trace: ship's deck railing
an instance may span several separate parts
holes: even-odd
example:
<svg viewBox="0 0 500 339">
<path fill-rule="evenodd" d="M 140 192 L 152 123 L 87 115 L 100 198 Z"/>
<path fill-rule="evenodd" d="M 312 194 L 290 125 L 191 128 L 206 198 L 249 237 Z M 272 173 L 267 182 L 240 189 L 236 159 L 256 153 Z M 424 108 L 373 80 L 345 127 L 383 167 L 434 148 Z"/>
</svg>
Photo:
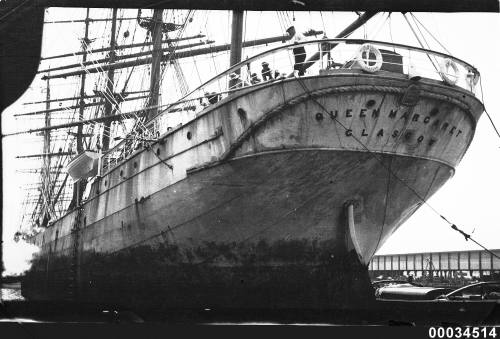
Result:
<svg viewBox="0 0 500 339">
<path fill-rule="evenodd" d="M 301 67 L 305 69 L 305 76 L 316 76 L 330 70 L 363 69 L 363 62 L 372 71 L 376 63 L 376 54 L 371 51 L 361 55 L 360 50 L 368 45 L 375 47 L 380 54 L 379 69 L 371 73 L 378 74 L 385 72 L 391 72 L 403 74 L 409 78 L 417 77 L 437 80 L 449 85 L 455 85 L 475 94 L 475 88 L 479 80 L 479 73 L 476 68 L 464 61 L 446 54 L 412 46 L 372 40 L 350 39 L 320 39 L 282 46 L 266 51 L 241 62 L 231 67 L 200 86 L 176 103 L 164 110 L 156 119 L 156 124 L 162 135 L 169 126 L 168 116 L 172 113 L 185 112 L 186 119 L 179 120 L 188 120 L 214 103 L 243 88 L 259 85 L 264 82 L 280 80 L 295 76 L 300 76 L 298 71 Z M 304 62 L 295 63 L 294 51 L 301 47 L 305 49 L 306 58 Z M 272 78 L 264 80 L 262 72 L 262 62 L 268 63 Z"/>
<path fill-rule="evenodd" d="M 446 54 L 416 47 L 380 41 L 356 39 L 320 39 L 282 46 L 260 53 L 233 66 L 203 84 L 173 104 L 166 107 L 148 124 L 146 134 L 150 136 L 162 135 L 191 120 L 211 105 L 242 89 L 278 81 L 293 77 L 307 77 L 328 74 L 345 73 L 345 71 L 354 69 L 375 75 L 388 72 L 397 73 L 409 78 L 424 78 L 436 80 L 451 86 L 458 86 L 474 94 L 479 78 L 479 73 L 476 68 L 464 61 Z M 122 141 L 107 153 L 103 162 L 109 170 L 137 148 L 129 141 Z M 263 62 L 268 63 L 271 75 L 271 79 L 263 79 Z M 295 54 L 305 52 L 305 61 L 296 63 Z M 302 67 L 304 75 L 298 74 Z"/>
</svg>

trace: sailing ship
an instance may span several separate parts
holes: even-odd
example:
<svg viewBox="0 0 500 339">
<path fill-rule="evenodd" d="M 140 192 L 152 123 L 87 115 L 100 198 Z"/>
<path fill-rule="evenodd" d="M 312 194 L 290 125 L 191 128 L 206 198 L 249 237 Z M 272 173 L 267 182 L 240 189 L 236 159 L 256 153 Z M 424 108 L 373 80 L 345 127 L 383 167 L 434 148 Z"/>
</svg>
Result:
<svg viewBox="0 0 500 339">
<path fill-rule="evenodd" d="M 470 144 L 483 107 L 474 94 L 479 78 L 479 70 L 461 59 L 425 48 L 368 39 L 347 38 L 377 13 L 364 12 L 333 39 L 312 30 L 307 41 L 292 27 L 283 36 L 243 42 L 244 11 L 232 11 L 231 43 L 182 51 L 179 42 L 190 39 L 180 34 L 193 17 L 189 10 L 180 22 L 165 21 L 163 10 L 156 9 L 149 18 L 139 10 L 135 26 L 146 30 L 151 51 L 118 55 L 117 38 L 117 9 L 112 10 L 110 46 L 93 51 L 109 53 L 103 60 L 89 61 L 89 10 L 82 45 L 80 64 L 44 69 L 47 85 L 46 110 L 30 113 L 45 114 L 46 126 L 29 130 L 44 137 L 42 179 L 35 210 L 30 213 L 31 233 L 24 237 L 40 248 L 22 284 L 23 296 L 36 300 L 69 300 L 113 303 L 137 309 L 200 308 L 328 309 L 361 306 L 374 299 L 366 264 L 390 235 L 451 177 Z M 229 67 L 189 92 L 178 60 L 230 50 Z M 50 109 L 50 79 L 80 77 L 80 89 L 76 105 L 64 108 L 79 114 L 75 121 L 51 126 L 49 115 L 59 109 Z M 116 91 L 115 70 L 150 64 L 148 91 Z M 180 80 L 181 98 L 161 106 L 160 82 L 168 66 Z M 51 154 L 54 131 L 70 129 L 77 151 L 67 148 Z M 91 96 L 86 93 L 85 79 L 94 73 L 106 76 Z M 243 60 L 243 47 L 281 43 Z M 126 111 L 119 105 L 141 97 L 146 100 L 140 109 Z M 53 165 L 52 156 L 71 160 Z M 90 107 L 98 107 L 91 117 L 84 111 Z M 56 73 L 78 65 L 81 69 Z"/>
</svg>

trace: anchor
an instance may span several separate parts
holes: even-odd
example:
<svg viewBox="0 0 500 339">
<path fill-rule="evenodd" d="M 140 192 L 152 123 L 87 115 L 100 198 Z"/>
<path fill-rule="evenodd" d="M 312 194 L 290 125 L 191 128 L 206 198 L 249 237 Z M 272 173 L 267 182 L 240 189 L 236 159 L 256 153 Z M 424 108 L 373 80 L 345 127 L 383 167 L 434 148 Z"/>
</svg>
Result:
<svg viewBox="0 0 500 339">
<path fill-rule="evenodd" d="M 350 200 L 344 204 L 346 220 L 345 242 L 348 252 L 355 251 L 360 262 L 364 265 L 368 264 L 361 254 L 362 252 L 361 247 L 358 241 L 358 237 L 356 232 L 356 228 L 354 215 L 354 211 L 355 207 L 359 208 L 359 202 L 354 200 Z"/>
</svg>

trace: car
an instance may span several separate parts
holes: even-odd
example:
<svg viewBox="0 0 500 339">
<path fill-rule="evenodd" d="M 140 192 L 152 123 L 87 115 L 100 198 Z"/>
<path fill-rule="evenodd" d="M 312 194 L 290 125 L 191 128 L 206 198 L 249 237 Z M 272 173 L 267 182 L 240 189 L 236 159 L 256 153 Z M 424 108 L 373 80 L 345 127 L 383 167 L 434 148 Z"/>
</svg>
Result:
<svg viewBox="0 0 500 339">
<path fill-rule="evenodd" d="M 416 283 L 412 281 L 404 280 L 396 280 L 389 279 L 385 280 L 377 280 L 372 282 L 372 285 L 375 290 L 382 287 L 392 285 L 400 285 L 413 286 L 417 286 L 422 287 L 423 285 Z"/>
<path fill-rule="evenodd" d="M 375 297 L 382 300 L 433 300 L 440 296 L 452 291 L 454 289 L 439 287 L 425 287 L 417 283 L 411 281 L 399 280 L 381 280 L 371 283 L 375 290 Z"/>
<path fill-rule="evenodd" d="M 423 324 L 446 324 L 450 325 L 479 324 L 500 325 L 500 281 L 476 283 L 456 289 L 448 288 L 415 286 L 404 281 L 390 283 L 386 282 L 375 284 L 381 286 L 376 291 L 378 305 L 390 315 L 390 319 L 405 322 Z"/>
<path fill-rule="evenodd" d="M 435 287 L 430 287 L 416 286 L 408 284 L 403 284 L 399 285 L 391 285 L 382 287 L 376 290 L 375 296 L 379 299 L 386 300 L 433 300 L 440 296 L 441 296 L 453 290 L 451 288 Z"/>
<path fill-rule="evenodd" d="M 500 281 L 491 281 L 487 282 L 482 282 L 469 285 L 460 288 L 446 294 L 438 297 L 437 300 L 442 301 L 476 301 L 493 300 L 500 304 Z"/>
</svg>

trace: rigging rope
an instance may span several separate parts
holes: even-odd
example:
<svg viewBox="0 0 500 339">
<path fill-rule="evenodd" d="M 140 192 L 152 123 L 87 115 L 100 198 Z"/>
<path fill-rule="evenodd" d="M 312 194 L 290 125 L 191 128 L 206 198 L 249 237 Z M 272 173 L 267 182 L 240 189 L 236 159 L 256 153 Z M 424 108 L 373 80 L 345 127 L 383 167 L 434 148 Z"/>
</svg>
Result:
<svg viewBox="0 0 500 339">
<path fill-rule="evenodd" d="M 96 65 L 97 68 L 101 68 L 100 79 L 106 81 L 104 91 L 100 91 L 104 98 L 112 103 L 114 107 L 112 108 L 116 111 L 120 114 L 122 114 L 118 99 L 115 97 L 115 93 L 112 93 L 112 91 L 108 85 L 110 83 L 109 78 L 100 65 Z M 107 136 L 111 138 L 111 131 L 107 131 L 103 130 L 103 135 Z M 116 93 L 118 95 L 120 102 L 124 100 L 122 93 Z M 139 127 L 144 131 L 146 127 L 139 123 Z M 139 117 L 135 114 L 136 121 Z M 84 69 L 88 72 L 86 73 L 90 74 L 85 67 Z M 113 83 L 110 84 L 115 87 Z M 124 125 L 121 127 L 125 129 Z"/>
<path fill-rule="evenodd" d="M 322 11 L 318 12 L 320 13 L 321 20 L 324 34 L 325 38 L 326 36 L 326 28 L 323 17 Z"/>
<path fill-rule="evenodd" d="M 42 178 L 42 182 L 47 180 L 48 187 L 43 186 L 40 192 L 40 197 L 43 201 L 43 205 L 40 204 L 40 199 L 38 199 L 38 202 L 34 209 L 32 216 L 33 222 L 36 216 L 44 213 L 44 209 L 43 206 L 45 206 L 50 209 L 50 213 L 55 214 L 54 206 L 48 200 L 47 195 L 51 192 L 47 192 L 47 188 L 50 187 L 49 191 L 53 190 L 57 184 L 57 178 L 61 172 L 62 164 L 65 160 L 65 157 L 60 157 L 57 162 L 58 164 L 55 179 L 51 184 L 50 176 L 47 176 L 47 178 Z M 105 91 L 102 93 L 107 100 L 114 101 L 115 104 L 119 104 L 114 96 L 109 94 L 110 90 L 107 85 Z M 68 141 L 70 134 L 68 133 L 66 139 L 61 148 L 71 147 L 75 140 L 70 140 L 68 145 Z M 82 40 L 82 44 L 87 50 L 89 46 L 88 41 Z M 52 143 L 52 151 L 57 146 Z M 76 110 L 73 113 L 72 121 L 75 121 L 74 117 Z M 92 54 L 91 50 L 89 54 Z M 120 93 L 120 97 L 123 98 Z M 93 125 L 91 125 L 91 126 L 93 130 Z M 107 25 L 106 21 L 105 28 Z M 37 211 L 41 211 L 38 213 Z M 121 21 L 120 26 L 121 28 Z"/>
<path fill-rule="evenodd" d="M 409 13 L 411 14 L 414 21 L 414 23 L 423 39 L 426 44 L 427 48 L 427 49 L 431 50 L 430 44 L 426 40 L 424 35 L 420 29 L 419 25 L 416 23 L 415 18 L 412 14 L 413 13 Z M 434 60 L 435 64 L 439 65 L 439 63 L 437 57 L 434 55 L 430 56 L 429 54 L 428 56 L 430 60 L 431 58 Z M 438 72 L 439 74 L 439 71 Z"/>
<path fill-rule="evenodd" d="M 392 156 L 389 160 L 389 162 L 387 174 L 387 182 L 385 196 L 385 202 L 383 218 L 382 222 L 382 226 L 379 233 L 379 237 L 373 253 L 372 252 L 372 256 L 374 256 L 377 250 L 382 238 L 383 232 L 386 222 L 388 208 L 389 202 L 389 197 L 391 182 L 391 168 L 393 159 Z"/>
<path fill-rule="evenodd" d="M 500 259 L 500 256 L 491 251 L 474 239 L 468 234 L 463 231 L 455 224 L 450 221 L 443 215 L 436 210 L 433 206 L 429 204 L 427 200 L 418 193 L 414 188 L 409 185 L 402 179 L 391 170 L 391 168 L 387 167 L 381 159 L 377 156 L 375 152 L 371 151 L 362 141 L 353 134 L 350 136 L 364 149 L 384 168 L 396 179 L 406 187 L 420 200 L 432 210 L 435 214 L 439 216 L 449 224 L 452 229 L 458 232 L 464 236 L 466 240 L 471 240 L 492 255 Z M 307 87 L 304 82 L 300 77 L 296 77 L 299 83 L 311 100 L 313 100 L 327 115 L 329 112 L 315 97 L 311 95 L 311 91 Z M 339 121 L 337 117 L 334 117 L 334 120 L 343 128 L 347 131 L 349 127 L 347 127 Z"/>
<path fill-rule="evenodd" d="M 28 2 L 32 0 L 26 0 L 24 1 L 12 9 L 0 18 L 0 22 L 5 19 L 9 16 L 11 15 L 26 4 Z"/>
<path fill-rule="evenodd" d="M 437 38 L 435 38 L 433 34 L 419 21 L 413 13 L 410 13 L 410 14 L 416 22 L 418 22 L 432 38 L 448 53 L 446 54 L 450 54 L 451 56 L 451 52 L 442 44 L 440 42 Z"/>
<path fill-rule="evenodd" d="M 405 14 L 403 14 L 403 16 L 411 30 L 412 31 L 421 47 L 425 49 L 425 47 L 421 41 L 420 40 L 417 34 L 413 28 L 410 22 L 407 18 Z M 437 72 L 439 73 L 440 72 L 438 67 L 435 64 L 431 57 L 426 53 L 426 54 L 428 58 L 431 62 L 436 71 Z"/>
<path fill-rule="evenodd" d="M 426 45 L 426 48 L 430 50 L 431 50 L 430 44 L 427 41 L 419 26 L 414 19 L 415 19 L 413 15 L 412 16 L 412 17 L 414 21 L 415 26 L 419 32 Z M 431 56 L 433 57 L 435 62 L 438 64 L 438 62 L 436 56 Z M 411 12 L 410 14 L 412 14 Z"/>
<path fill-rule="evenodd" d="M 374 39 L 379 33 L 385 25 L 389 18 L 390 14 L 391 13 L 388 13 L 384 21 L 383 16 L 381 16 L 381 21 L 382 21 L 380 25 L 376 31 L 375 32 L 375 33 L 370 35 L 370 39 Z"/>
<path fill-rule="evenodd" d="M 393 13 L 389 12 L 389 30 L 391 41 L 391 42 L 394 46 L 394 42 L 392 32 L 392 19 L 391 14 Z M 396 53 L 395 47 L 393 47 L 393 52 Z"/>
<path fill-rule="evenodd" d="M 486 114 L 490 122 L 498 137 L 500 138 L 500 133 L 492 119 L 489 113 L 487 112 L 484 100 L 482 82 L 482 77 L 479 77 L 481 92 L 481 97 L 483 105 L 484 111 Z"/>
</svg>

